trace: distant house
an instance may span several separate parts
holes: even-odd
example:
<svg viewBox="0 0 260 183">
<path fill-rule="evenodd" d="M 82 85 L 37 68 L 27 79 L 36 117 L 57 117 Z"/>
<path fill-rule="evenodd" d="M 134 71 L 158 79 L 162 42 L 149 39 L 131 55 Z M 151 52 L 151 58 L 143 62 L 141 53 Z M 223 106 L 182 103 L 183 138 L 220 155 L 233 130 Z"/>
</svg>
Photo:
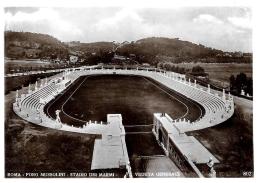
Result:
<svg viewBox="0 0 260 183">
<path fill-rule="evenodd" d="M 79 62 L 83 63 L 85 60 L 81 58 Z"/>
<path fill-rule="evenodd" d="M 215 55 L 218 57 L 232 57 L 232 54 L 228 52 L 226 52 L 224 53 Z"/>
<path fill-rule="evenodd" d="M 115 54 L 114 55 L 114 56 L 111 60 L 113 64 L 120 64 L 118 65 L 122 64 L 125 64 L 129 62 L 129 58 L 127 58 L 127 57 Z"/>
<path fill-rule="evenodd" d="M 70 47 L 77 46 L 80 44 L 80 41 L 73 41 L 65 43 Z"/>
<path fill-rule="evenodd" d="M 115 60 L 125 61 L 126 59 L 126 57 L 124 56 L 117 55 L 115 54 L 113 58 Z"/>
<path fill-rule="evenodd" d="M 21 42 L 17 41 L 14 41 L 10 43 L 13 44 L 15 46 L 19 46 L 20 47 L 22 45 Z"/>
<path fill-rule="evenodd" d="M 227 52 L 222 55 L 225 57 L 231 57 L 233 56 L 229 53 Z"/>
<path fill-rule="evenodd" d="M 70 62 L 72 63 L 76 63 L 78 60 L 78 56 L 70 55 Z"/>
<path fill-rule="evenodd" d="M 41 44 L 37 43 L 32 43 L 31 46 L 32 48 L 36 49 L 40 48 Z"/>
<path fill-rule="evenodd" d="M 136 59 L 136 55 L 134 54 L 129 54 L 129 57 L 134 60 Z"/>
<path fill-rule="evenodd" d="M 61 59 L 59 58 L 57 58 L 53 61 L 56 63 L 60 63 L 61 61 Z"/>
<path fill-rule="evenodd" d="M 40 51 L 41 50 L 31 49 L 27 49 L 23 52 L 25 52 L 25 56 L 28 58 L 35 58 L 39 57 Z"/>
<path fill-rule="evenodd" d="M 119 55 L 115 54 L 114 54 L 114 56 L 111 60 L 113 61 L 111 62 L 118 63 L 122 63 L 126 61 L 128 59 L 124 56 Z"/>
<path fill-rule="evenodd" d="M 150 64 L 148 63 L 143 63 L 142 66 L 146 67 L 150 67 Z"/>
<path fill-rule="evenodd" d="M 243 53 L 241 52 L 235 52 L 234 55 L 234 57 L 238 57 L 238 58 L 243 56 Z"/>
</svg>

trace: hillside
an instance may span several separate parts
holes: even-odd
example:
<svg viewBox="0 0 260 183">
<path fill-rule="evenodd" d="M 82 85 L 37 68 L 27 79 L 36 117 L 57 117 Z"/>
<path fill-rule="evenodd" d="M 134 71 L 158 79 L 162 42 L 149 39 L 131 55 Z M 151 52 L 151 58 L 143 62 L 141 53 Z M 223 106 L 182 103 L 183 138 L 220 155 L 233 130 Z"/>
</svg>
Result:
<svg viewBox="0 0 260 183">
<path fill-rule="evenodd" d="M 113 47 L 113 42 L 100 42 L 86 43 L 74 42 L 76 41 L 72 42 L 64 43 L 68 46 L 70 50 L 84 52 L 85 54 L 96 53 L 102 50 L 102 51 L 106 52 L 107 51 L 112 51 Z"/>
<path fill-rule="evenodd" d="M 161 55 L 175 57 L 203 57 L 214 56 L 219 53 L 222 53 L 222 51 L 206 47 L 202 45 L 199 45 L 186 41 L 179 40 L 178 38 L 171 39 L 169 38 L 151 37 L 153 38 L 147 38 L 139 40 L 135 43 L 139 49 L 145 50 L 148 52 L 153 53 L 157 55 Z"/>
<path fill-rule="evenodd" d="M 118 54 L 123 54 L 121 55 L 129 56 L 129 54 L 135 54 L 138 61 L 141 62 L 146 62 L 151 64 L 155 64 L 162 61 L 175 63 L 186 62 L 251 62 L 251 58 L 246 58 L 242 55 L 243 56 L 236 56 L 239 54 L 236 52 L 232 53 L 224 52 L 223 51 L 208 47 L 206 47 L 200 44 L 195 44 L 191 42 L 181 40 L 177 38 L 172 39 L 168 38 L 156 37 L 141 39 L 135 42 L 132 42 L 123 46 L 117 50 Z"/>
<path fill-rule="evenodd" d="M 16 32 L 6 31 L 4 37 L 5 35 L 5 56 L 11 58 L 15 58 L 19 59 L 24 58 L 29 58 L 33 59 L 40 58 L 47 58 L 54 59 L 58 57 L 61 58 L 67 58 L 68 54 L 68 50 L 66 46 L 62 42 L 55 38 L 51 36 L 46 34 L 42 34 L 26 32 Z"/>
<path fill-rule="evenodd" d="M 101 62 L 110 62 L 113 55 L 112 51 L 114 46 L 119 48 L 115 51 L 119 55 L 130 57 L 134 55 L 134 60 L 140 63 L 149 63 L 156 66 L 160 62 L 169 62 L 173 63 L 190 62 L 218 63 L 243 62 L 252 63 L 252 53 L 230 52 L 223 52 L 223 51 L 207 47 L 200 44 L 196 44 L 176 38 L 170 39 L 171 38 L 154 37 L 146 38 L 130 42 L 125 42 L 119 46 L 119 44 L 115 45 L 115 43 L 111 42 L 80 43 L 79 41 L 63 42 L 49 35 L 36 33 L 24 32 L 15 32 L 7 31 L 5 34 L 5 57 L 17 59 L 54 59 L 58 58 L 62 60 L 68 60 L 70 55 L 77 55 L 83 62 L 81 63 L 93 64 Z"/>
</svg>

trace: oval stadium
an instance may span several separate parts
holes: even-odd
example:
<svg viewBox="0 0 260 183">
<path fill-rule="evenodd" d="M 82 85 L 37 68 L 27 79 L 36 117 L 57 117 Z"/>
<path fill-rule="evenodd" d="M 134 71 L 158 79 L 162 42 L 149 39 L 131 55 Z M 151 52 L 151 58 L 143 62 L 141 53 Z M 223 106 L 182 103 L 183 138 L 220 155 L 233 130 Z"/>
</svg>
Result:
<svg viewBox="0 0 260 183">
<path fill-rule="evenodd" d="M 94 177 L 99 176 L 104 177 L 108 174 L 114 174 L 118 177 L 153 177 L 157 176 L 164 177 L 213 177 L 217 175 L 214 166 L 220 163 L 219 158 L 209 151 L 192 133 L 201 130 L 213 127 L 231 118 L 234 112 L 233 96 L 223 91 L 213 90 L 209 84 L 207 88 L 199 84 L 195 80 L 187 79 L 185 75 L 153 68 L 138 68 L 94 66 L 89 67 L 85 66 L 77 68 L 60 70 L 57 74 L 37 81 L 25 90 L 17 90 L 13 110 L 19 117 L 33 124 L 36 128 L 43 127 L 60 132 L 80 134 L 79 139 L 91 137 L 92 141 L 85 153 L 89 160 L 84 170 Z"/>
</svg>

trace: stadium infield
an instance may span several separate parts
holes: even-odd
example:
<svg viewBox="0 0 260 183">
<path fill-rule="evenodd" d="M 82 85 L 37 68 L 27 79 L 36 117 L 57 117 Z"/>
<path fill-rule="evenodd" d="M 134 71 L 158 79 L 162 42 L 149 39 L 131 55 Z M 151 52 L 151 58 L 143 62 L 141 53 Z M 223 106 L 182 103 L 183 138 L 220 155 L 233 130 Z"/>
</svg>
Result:
<svg viewBox="0 0 260 183">
<path fill-rule="evenodd" d="M 92 76 L 84 76 L 79 78 L 64 92 L 58 96 L 55 100 L 50 102 L 45 108 L 45 110 L 52 118 L 56 118 L 55 113 L 56 110 L 62 110 L 61 118 L 64 123 L 75 126 L 81 126 L 90 120 L 95 121 L 106 121 L 106 115 L 116 113 L 122 114 L 124 124 L 126 128 L 131 127 L 136 127 L 133 125 L 149 125 L 153 123 L 153 113 L 162 112 L 168 113 L 173 119 L 184 118 L 188 119 L 192 121 L 197 119 L 204 114 L 203 107 L 191 100 L 151 79 L 139 76 L 111 75 L 96 75 Z"/>
<path fill-rule="evenodd" d="M 153 117 L 153 113 L 162 112 L 168 113 L 174 119 L 182 118 L 184 117 L 192 121 L 197 119 L 204 114 L 204 110 L 202 106 L 195 102 L 170 89 L 151 79 L 145 77 L 129 75 L 95 75 L 91 76 L 83 76 L 79 78 L 64 92 L 58 96 L 55 100 L 50 102 L 45 108 L 45 112 L 55 119 L 55 110 L 62 110 L 60 115 L 63 122 L 74 126 L 81 126 L 90 120 L 95 121 L 106 121 L 106 114 L 118 113 L 122 114 L 123 122 L 126 132 L 126 143 L 132 168 L 134 172 L 145 171 L 149 168 L 149 156 L 153 162 L 155 156 L 164 156 L 164 152 L 158 144 L 152 132 Z M 145 156 L 145 161 L 141 161 L 143 156 Z M 156 157 L 159 159 L 165 159 L 165 157 Z M 157 171 L 162 171 L 159 165 Z"/>
</svg>

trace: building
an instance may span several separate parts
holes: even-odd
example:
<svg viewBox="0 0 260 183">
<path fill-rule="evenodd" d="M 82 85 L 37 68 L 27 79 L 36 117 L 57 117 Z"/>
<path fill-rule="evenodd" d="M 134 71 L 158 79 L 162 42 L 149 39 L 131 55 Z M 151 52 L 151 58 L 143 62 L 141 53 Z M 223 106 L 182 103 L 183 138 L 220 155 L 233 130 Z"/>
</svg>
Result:
<svg viewBox="0 0 260 183">
<path fill-rule="evenodd" d="M 76 63 L 78 60 L 78 56 L 72 55 L 70 55 L 70 62 L 72 63 Z"/>
<path fill-rule="evenodd" d="M 186 176 L 196 176 L 201 177 L 205 176 L 197 166 L 198 165 L 202 165 L 206 166 L 210 159 L 214 163 L 220 163 L 196 138 L 192 136 L 187 135 L 183 132 L 174 124 L 175 122 L 168 114 L 164 113 L 155 113 L 154 115 L 153 128 L 153 132 L 159 144 L 163 149 L 165 153 L 178 167 Z M 206 177 L 209 173 L 211 172 L 206 172 Z"/>
<path fill-rule="evenodd" d="M 92 161 L 91 168 L 91 170 L 114 169 L 114 168 L 119 169 L 125 169 L 129 177 L 132 177 L 131 169 L 127 150 L 125 140 L 125 131 L 124 127 L 122 123 L 122 118 L 121 114 L 108 114 L 107 117 L 107 123 L 108 123 L 105 128 L 104 133 L 102 133 L 102 138 L 100 139 L 96 139 L 95 141 Z"/>
</svg>

